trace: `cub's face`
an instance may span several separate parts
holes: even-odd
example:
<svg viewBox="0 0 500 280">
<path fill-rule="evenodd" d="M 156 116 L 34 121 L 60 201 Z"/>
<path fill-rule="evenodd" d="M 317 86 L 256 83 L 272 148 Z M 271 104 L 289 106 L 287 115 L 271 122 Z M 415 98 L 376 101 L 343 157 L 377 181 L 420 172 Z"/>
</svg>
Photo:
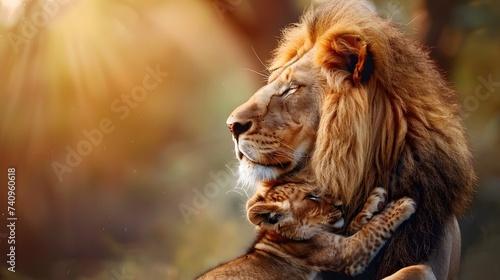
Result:
<svg viewBox="0 0 500 280">
<path fill-rule="evenodd" d="M 254 224 L 265 230 L 270 230 L 291 239 L 300 240 L 312 238 L 316 234 L 321 231 L 331 231 L 341 228 L 344 222 L 340 208 L 341 202 L 330 197 L 318 197 L 308 188 L 302 185 L 294 184 L 286 184 L 273 187 L 263 190 L 250 199 L 247 206 L 248 219 Z"/>
<path fill-rule="evenodd" d="M 308 158 L 314 145 L 320 116 L 321 86 L 325 78 L 321 76 L 320 69 L 314 66 L 310 52 L 297 60 L 293 59 L 282 67 L 271 73 L 268 84 L 260 89 L 246 102 L 233 111 L 227 121 L 228 126 L 232 133 L 237 157 L 240 161 L 239 176 L 244 184 L 251 187 L 257 182 L 276 180 L 281 175 L 295 169 Z"/>
</svg>

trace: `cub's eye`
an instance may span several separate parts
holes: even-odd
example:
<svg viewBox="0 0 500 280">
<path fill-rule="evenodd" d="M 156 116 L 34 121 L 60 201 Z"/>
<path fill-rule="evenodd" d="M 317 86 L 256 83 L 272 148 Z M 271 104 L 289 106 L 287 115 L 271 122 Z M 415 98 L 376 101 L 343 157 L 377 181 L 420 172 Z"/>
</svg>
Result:
<svg viewBox="0 0 500 280">
<path fill-rule="evenodd" d="M 298 90 L 300 86 L 296 84 L 291 84 L 288 88 L 284 90 L 281 94 L 282 95 L 292 94 Z"/>
<path fill-rule="evenodd" d="M 315 195 L 311 193 L 310 193 L 306 195 L 305 199 L 308 199 L 314 201 L 319 201 L 321 198 L 316 195 Z"/>
</svg>

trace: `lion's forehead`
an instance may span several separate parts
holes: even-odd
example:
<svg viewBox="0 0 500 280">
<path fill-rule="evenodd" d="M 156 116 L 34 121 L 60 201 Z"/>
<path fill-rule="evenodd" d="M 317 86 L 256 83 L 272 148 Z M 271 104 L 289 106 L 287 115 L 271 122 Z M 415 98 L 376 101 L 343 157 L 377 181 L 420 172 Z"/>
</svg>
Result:
<svg viewBox="0 0 500 280">
<path fill-rule="evenodd" d="M 313 75 L 316 71 L 319 73 L 320 68 L 315 65 L 313 58 L 316 48 L 312 48 L 303 55 L 301 56 L 296 56 L 291 59 L 278 68 L 273 70 L 268 79 L 268 84 L 271 84 L 277 80 L 281 77 L 284 79 L 300 79 L 302 80 L 311 79 Z"/>
</svg>

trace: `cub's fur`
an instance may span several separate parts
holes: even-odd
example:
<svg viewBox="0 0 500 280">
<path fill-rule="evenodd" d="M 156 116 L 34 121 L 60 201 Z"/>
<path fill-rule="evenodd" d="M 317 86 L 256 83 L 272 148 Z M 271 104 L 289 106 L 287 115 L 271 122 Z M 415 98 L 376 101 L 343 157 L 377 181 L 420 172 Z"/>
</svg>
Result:
<svg viewBox="0 0 500 280">
<path fill-rule="evenodd" d="M 247 204 L 249 220 L 258 227 L 257 239 L 247 254 L 241 257 L 217 267 L 202 275 L 197 279 L 309 279 L 321 270 L 327 269 L 342 272 L 352 276 L 361 273 L 397 227 L 415 212 L 415 202 L 407 197 L 389 204 L 381 214 L 373 216 L 374 212 L 379 211 L 387 196 L 384 190 L 380 188 L 374 190 L 360 215 L 350 227 L 352 231 L 359 230 L 348 238 L 329 232 L 344 225 L 342 215 L 336 201 L 330 197 L 318 197 L 303 185 L 285 184 L 266 189 L 261 189 L 259 194 L 255 195 Z"/>
</svg>

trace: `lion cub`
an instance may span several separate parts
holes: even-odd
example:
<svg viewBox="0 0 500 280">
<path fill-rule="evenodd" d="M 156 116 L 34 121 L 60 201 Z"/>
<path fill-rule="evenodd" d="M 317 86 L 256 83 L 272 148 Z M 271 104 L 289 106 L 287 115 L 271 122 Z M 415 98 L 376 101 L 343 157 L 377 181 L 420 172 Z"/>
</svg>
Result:
<svg viewBox="0 0 500 280">
<path fill-rule="evenodd" d="M 246 255 L 221 265 L 203 274 L 197 279 L 311 279 L 321 270 L 329 270 L 346 273 L 351 276 L 357 275 L 363 271 L 400 224 L 414 213 L 416 205 L 411 198 L 403 198 L 388 204 L 380 214 L 374 215 L 386 201 L 387 195 L 382 188 L 375 189 L 360 213 L 349 227 L 350 232 L 357 231 L 354 235 L 347 237 L 334 234 L 330 232 L 343 226 L 344 222 L 338 201 L 329 197 L 318 197 L 303 185 L 293 184 L 286 184 L 269 188 L 256 195 L 247 203 L 248 219 L 259 228 L 256 240 Z"/>
</svg>

